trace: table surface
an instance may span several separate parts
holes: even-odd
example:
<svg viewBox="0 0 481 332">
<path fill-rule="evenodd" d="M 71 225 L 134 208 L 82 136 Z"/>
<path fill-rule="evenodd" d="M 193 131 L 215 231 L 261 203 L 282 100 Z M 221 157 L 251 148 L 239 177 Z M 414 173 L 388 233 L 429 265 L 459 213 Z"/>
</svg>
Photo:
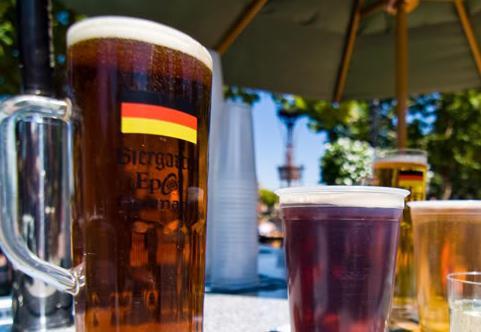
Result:
<svg viewBox="0 0 481 332">
<path fill-rule="evenodd" d="M 289 321 L 289 315 L 285 277 L 285 268 L 282 250 L 261 247 L 259 254 L 259 267 L 260 281 L 258 287 L 246 290 L 242 290 L 228 294 L 215 293 L 207 289 L 204 308 L 204 332 L 217 332 L 221 331 L 238 332 L 290 332 Z M 10 298 L 0 298 L 0 332 L 10 331 L 11 321 L 10 312 L 11 302 Z M 73 332 L 74 328 L 49 330 L 51 332 Z M 404 330 L 399 329 L 395 332 Z"/>
<path fill-rule="evenodd" d="M 205 300 L 204 319 L 204 332 L 218 332 L 223 331 L 238 332 L 266 332 L 270 331 L 274 332 L 289 332 L 289 325 L 288 304 L 286 299 L 276 299 L 262 298 L 250 296 L 217 294 L 206 294 Z M 0 329 L 1 332 L 10 331 L 11 319 L 5 318 Z M 49 330 L 51 332 L 74 332 L 73 326 L 72 328 Z M 2 303 L 6 308 L 9 303 L 9 299 L 2 299 Z"/>
<path fill-rule="evenodd" d="M 205 301 L 204 320 L 204 331 L 207 332 L 232 331 L 232 332 L 241 331 L 263 332 L 272 331 L 286 332 L 290 331 L 289 326 L 289 317 L 287 300 L 283 299 L 274 299 L 244 296 L 213 294 L 208 294 Z"/>
</svg>

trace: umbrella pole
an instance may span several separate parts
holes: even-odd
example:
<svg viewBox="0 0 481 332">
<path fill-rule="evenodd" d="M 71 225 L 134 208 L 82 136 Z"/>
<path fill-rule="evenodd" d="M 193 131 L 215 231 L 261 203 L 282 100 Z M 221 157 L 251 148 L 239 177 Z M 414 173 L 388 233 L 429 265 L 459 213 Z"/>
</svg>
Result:
<svg viewBox="0 0 481 332">
<path fill-rule="evenodd" d="M 406 122 L 408 102 L 408 30 L 406 5 L 405 1 L 401 0 L 397 2 L 396 23 L 396 40 L 395 44 L 396 62 L 396 96 L 397 102 L 396 111 L 398 120 L 397 129 L 397 145 L 400 150 L 406 148 L 407 142 L 407 122 Z"/>
</svg>

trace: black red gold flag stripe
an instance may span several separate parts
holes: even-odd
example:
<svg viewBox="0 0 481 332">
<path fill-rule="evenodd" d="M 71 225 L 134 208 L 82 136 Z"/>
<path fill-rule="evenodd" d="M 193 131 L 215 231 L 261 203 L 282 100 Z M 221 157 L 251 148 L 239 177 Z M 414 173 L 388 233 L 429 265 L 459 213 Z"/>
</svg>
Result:
<svg viewBox="0 0 481 332">
<path fill-rule="evenodd" d="M 125 134 L 140 134 L 159 135 L 181 139 L 196 144 L 197 142 L 197 118 L 190 114 L 168 107 L 141 103 L 123 102 L 121 105 L 121 132 Z"/>
</svg>

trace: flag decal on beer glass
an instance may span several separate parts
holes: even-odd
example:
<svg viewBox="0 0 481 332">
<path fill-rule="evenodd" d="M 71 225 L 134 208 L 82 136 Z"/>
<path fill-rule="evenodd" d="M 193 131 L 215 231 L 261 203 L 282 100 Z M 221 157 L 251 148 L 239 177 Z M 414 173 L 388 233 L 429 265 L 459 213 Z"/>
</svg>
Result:
<svg viewBox="0 0 481 332">
<path fill-rule="evenodd" d="M 405 171 L 401 171 L 399 172 L 398 185 L 403 188 L 408 188 L 415 187 L 420 185 L 422 186 L 424 179 L 424 174 L 422 171 L 406 170 Z"/>
<path fill-rule="evenodd" d="M 196 144 L 197 142 L 197 117 L 179 110 L 163 106 L 140 103 L 128 102 L 123 102 L 121 105 L 121 132 L 125 134 L 145 134 L 166 136 L 184 140 Z"/>
</svg>

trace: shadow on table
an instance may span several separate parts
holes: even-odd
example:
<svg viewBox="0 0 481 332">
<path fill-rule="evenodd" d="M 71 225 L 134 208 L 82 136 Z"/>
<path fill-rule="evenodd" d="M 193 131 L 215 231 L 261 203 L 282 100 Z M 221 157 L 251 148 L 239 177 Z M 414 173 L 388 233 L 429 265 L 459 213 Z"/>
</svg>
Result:
<svg viewBox="0 0 481 332">
<path fill-rule="evenodd" d="M 285 274 L 285 259 L 283 249 L 269 247 L 262 244 L 259 249 L 258 260 L 259 283 L 256 287 L 252 287 L 235 290 L 218 289 L 212 288 L 208 285 L 206 287 L 206 293 L 240 295 L 262 297 L 287 299 L 287 286 Z"/>
</svg>

